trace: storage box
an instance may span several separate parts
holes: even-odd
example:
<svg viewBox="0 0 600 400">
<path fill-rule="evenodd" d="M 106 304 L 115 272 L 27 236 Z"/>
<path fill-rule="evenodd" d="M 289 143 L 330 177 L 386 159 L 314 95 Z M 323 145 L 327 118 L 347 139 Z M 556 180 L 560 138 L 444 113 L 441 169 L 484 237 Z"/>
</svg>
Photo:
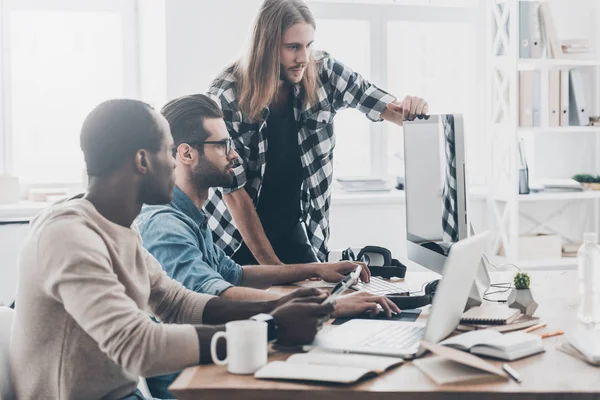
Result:
<svg viewBox="0 0 600 400">
<path fill-rule="evenodd" d="M 559 235 L 537 234 L 538 235 L 522 236 L 519 237 L 518 248 L 518 260 L 538 260 L 557 259 L 562 257 L 562 239 Z M 504 248 L 500 248 L 499 253 L 500 256 L 505 256 Z"/>
</svg>

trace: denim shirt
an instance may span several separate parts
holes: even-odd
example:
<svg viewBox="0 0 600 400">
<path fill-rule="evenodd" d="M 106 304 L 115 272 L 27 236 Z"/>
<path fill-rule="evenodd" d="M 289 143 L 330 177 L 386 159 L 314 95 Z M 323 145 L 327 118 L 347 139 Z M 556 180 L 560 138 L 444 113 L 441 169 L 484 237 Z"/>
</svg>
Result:
<svg viewBox="0 0 600 400">
<path fill-rule="evenodd" d="M 172 202 L 166 205 L 154 206 L 144 205 L 140 214 L 135 221 L 143 240 L 143 245 L 160 263 L 168 275 L 182 284 L 187 288 L 196 292 L 220 296 L 222 292 L 232 286 L 240 285 L 242 277 L 242 268 L 226 255 L 224 251 L 214 244 L 211 232 L 208 227 L 206 215 L 195 206 L 189 197 L 179 188 L 175 186 Z"/>
</svg>

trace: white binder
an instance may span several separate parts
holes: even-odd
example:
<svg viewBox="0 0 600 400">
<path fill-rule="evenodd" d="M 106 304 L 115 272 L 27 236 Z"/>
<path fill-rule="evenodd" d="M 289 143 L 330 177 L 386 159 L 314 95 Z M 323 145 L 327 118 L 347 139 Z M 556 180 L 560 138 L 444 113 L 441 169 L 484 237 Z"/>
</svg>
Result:
<svg viewBox="0 0 600 400">
<path fill-rule="evenodd" d="M 519 40 L 520 44 L 519 53 L 519 57 L 524 58 L 541 58 L 542 56 L 543 43 L 542 36 L 542 29 L 540 17 L 540 2 L 536 1 L 519 1 Z"/>
<path fill-rule="evenodd" d="M 519 4 L 519 58 L 531 58 L 530 31 L 529 17 L 530 13 L 530 2 L 520 1 Z"/>
<path fill-rule="evenodd" d="M 530 26 L 531 48 L 531 58 L 541 58 L 542 56 L 543 43 L 542 38 L 542 31 L 540 21 L 540 2 L 530 2 L 529 19 Z"/>
<path fill-rule="evenodd" d="M 570 72 L 570 77 L 571 91 L 569 99 L 570 101 L 570 106 L 569 110 L 570 114 L 570 125 L 579 126 L 585 126 L 589 125 L 589 115 L 587 105 L 585 90 L 583 82 L 583 78 L 580 70 L 576 69 L 572 69 Z"/>
<path fill-rule="evenodd" d="M 558 37 L 551 11 L 548 2 L 543 1 L 540 6 L 539 15 L 540 13 L 541 31 L 542 31 L 548 58 L 558 58 L 562 57 L 562 50 L 558 42 Z"/>
<path fill-rule="evenodd" d="M 533 127 L 533 101 L 534 71 L 520 71 L 519 76 L 519 127 Z"/>
<path fill-rule="evenodd" d="M 550 69 L 549 72 L 548 97 L 548 110 L 549 126 L 554 127 L 560 126 L 560 70 L 556 69 Z"/>
<path fill-rule="evenodd" d="M 560 71 L 560 126 L 569 126 L 569 113 L 570 109 L 569 102 L 569 70 L 565 69 Z"/>
<path fill-rule="evenodd" d="M 532 72 L 532 89 L 532 126 L 537 127 L 541 126 L 541 71 L 537 70 Z"/>
</svg>

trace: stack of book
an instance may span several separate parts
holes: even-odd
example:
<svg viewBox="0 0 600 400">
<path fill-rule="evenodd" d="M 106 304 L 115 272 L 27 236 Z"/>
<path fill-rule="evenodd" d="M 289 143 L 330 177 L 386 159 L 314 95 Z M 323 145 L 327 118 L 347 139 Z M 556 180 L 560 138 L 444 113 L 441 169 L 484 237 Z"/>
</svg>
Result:
<svg viewBox="0 0 600 400">
<path fill-rule="evenodd" d="M 391 191 L 394 187 L 392 183 L 387 180 L 379 178 L 361 177 L 341 177 L 336 179 L 340 186 L 342 190 L 349 192 L 370 192 Z"/>
<path fill-rule="evenodd" d="M 530 187 L 531 191 L 536 192 L 576 192 L 583 191 L 584 187 L 578 182 L 572 179 L 546 179 L 544 180 L 539 180 L 531 183 Z"/>
<path fill-rule="evenodd" d="M 581 54 L 590 53 L 590 47 L 587 39 L 572 39 L 570 40 L 562 40 L 560 43 L 562 52 L 565 54 Z"/>
<path fill-rule="evenodd" d="M 562 257 L 576 257 L 579 249 L 581 245 L 581 243 L 563 243 L 562 246 Z"/>
</svg>

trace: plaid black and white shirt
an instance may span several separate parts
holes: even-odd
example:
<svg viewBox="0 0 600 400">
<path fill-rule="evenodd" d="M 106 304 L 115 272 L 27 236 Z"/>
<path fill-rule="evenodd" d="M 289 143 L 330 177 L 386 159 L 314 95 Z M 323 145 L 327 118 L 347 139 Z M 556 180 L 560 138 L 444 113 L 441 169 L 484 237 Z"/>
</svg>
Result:
<svg viewBox="0 0 600 400">
<path fill-rule="evenodd" d="M 362 112 L 372 121 L 381 121 L 381 115 L 387 104 L 396 98 L 366 81 L 363 77 L 324 52 L 314 52 L 320 81 L 318 89 L 318 102 L 309 107 L 304 104 L 304 89 L 299 85 L 294 86 L 293 95 L 294 114 L 297 122 L 301 161 L 305 176 L 301 189 L 302 196 L 301 205 L 302 218 L 309 239 L 318 258 L 323 262 L 327 259 L 327 242 L 329 235 L 329 213 L 335 141 L 333 120 L 336 113 L 345 108 L 354 108 Z M 256 208 L 259 197 L 266 165 L 266 153 L 268 149 L 266 134 L 266 123 L 269 113 L 269 108 L 264 109 L 262 122 L 251 120 L 241 112 L 237 100 L 236 81 L 230 69 L 221 74 L 211 85 L 207 94 L 222 108 L 227 129 L 234 140 L 235 150 L 240 154 L 240 165 L 234 168 L 235 178 L 232 187 L 211 190 L 205 209 L 209 216 L 209 225 L 213 232 L 215 243 L 231 256 L 243 241 L 223 200 L 223 195 L 245 187 Z"/>
</svg>

